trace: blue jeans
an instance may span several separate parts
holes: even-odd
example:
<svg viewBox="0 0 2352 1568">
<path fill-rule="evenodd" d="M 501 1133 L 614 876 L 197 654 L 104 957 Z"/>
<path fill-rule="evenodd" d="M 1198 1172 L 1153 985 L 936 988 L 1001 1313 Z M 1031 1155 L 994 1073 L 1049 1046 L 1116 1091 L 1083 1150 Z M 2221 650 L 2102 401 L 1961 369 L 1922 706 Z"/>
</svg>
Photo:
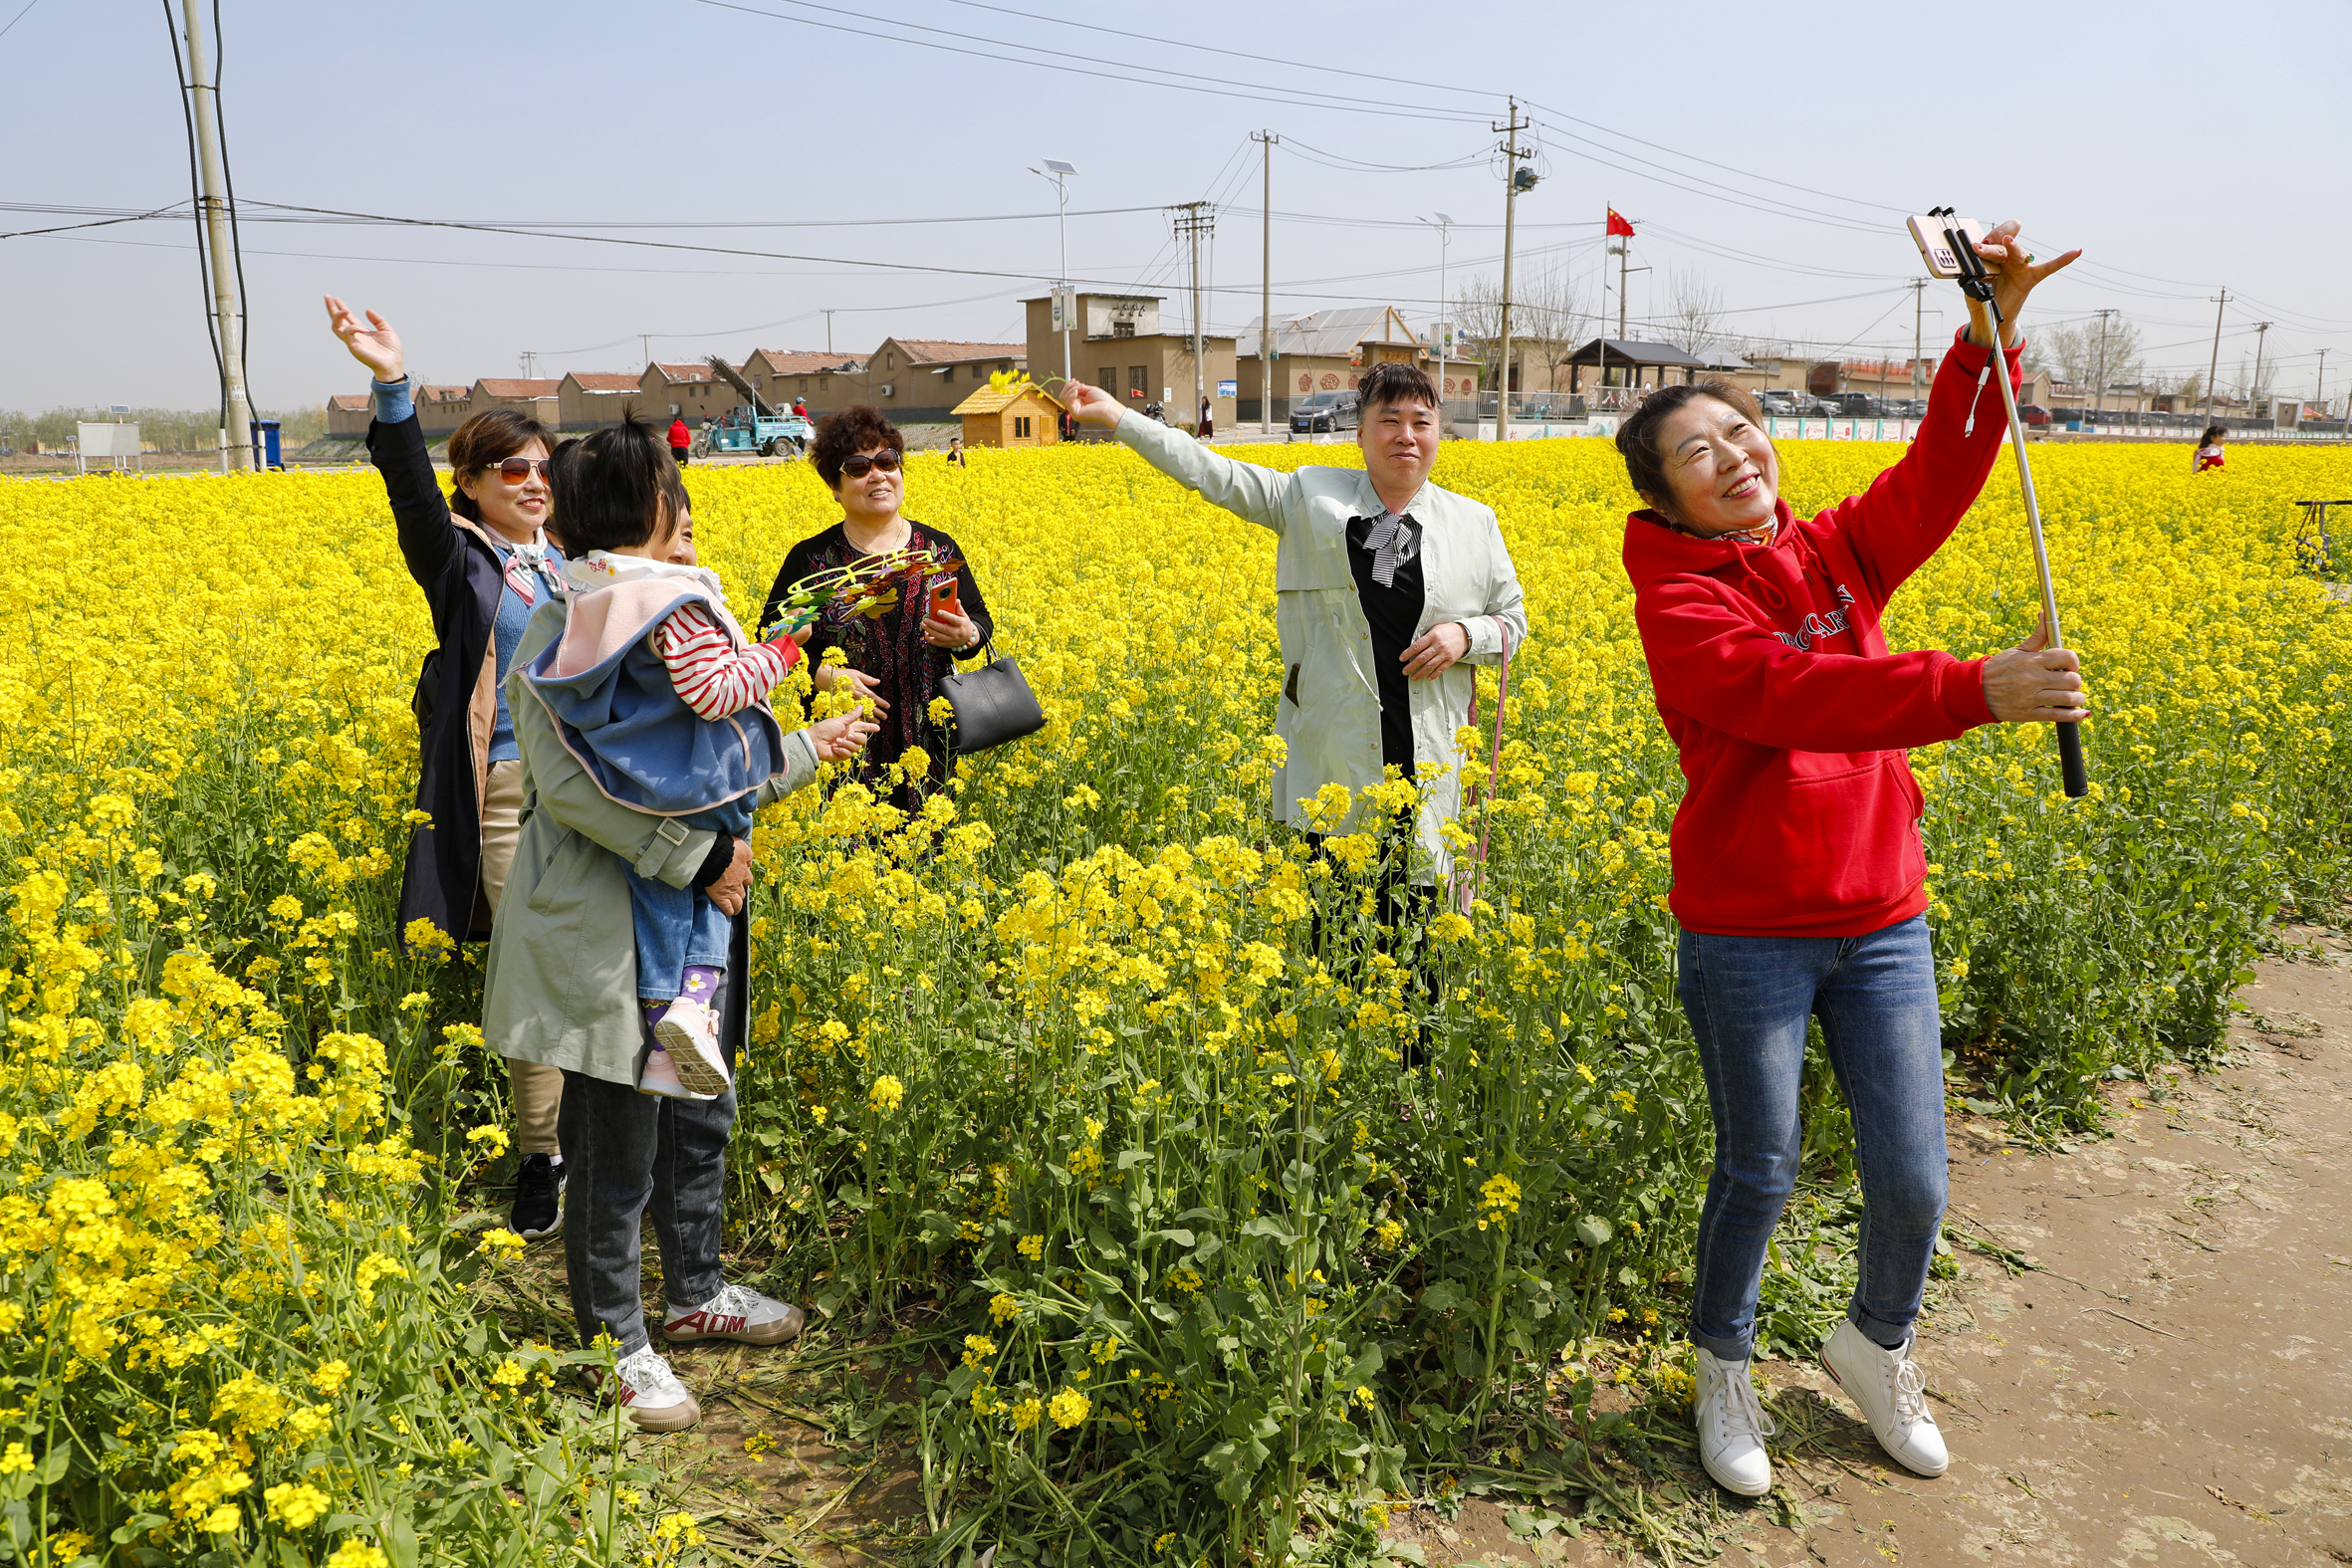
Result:
<svg viewBox="0 0 2352 1568">
<path fill-rule="evenodd" d="M 636 947 L 639 997 L 642 1001 L 673 1001 L 679 996 L 686 966 L 727 967 L 732 921 L 700 890 L 675 888 L 627 869 Z"/>
<path fill-rule="evenodd" d="M 557 1131 L 569 1179 L 564 1238 L 568 1287 L 583 1345 L 609 1333 L 627 1355 L 649 1343 L 642 1298 L 641 1230 L 649 1212 L 661 1254 L 664 1298 L 672 1309 L 706 1302 L 724 1286 L 721 1253 L 726 1150 L 738 1103 L 732 1090 L 708 1102 L 647 1097 L 631 1086 L 566 1069 Z M 643 1051 L 653 1044 L 651 1025 L 639 1019 Z M 724 985 L 710 1005 L 724 1015 Z"/>
<path fill-rule="evenodd" d="M 1835 938 L 1754 938 L 1682 932 L 1679 944 L 1679 995 L 1694 1030 L 1709 1093 L 1717 1151 L 1699 1227 L 1691 1338 L 1721 1359 L 1744 1360 L 1752 1353 L 1759 1290 L 1770 1236 L 1792 1188 L 1800 1153 L 1799 1096 L 1809 1016 L 1819 1015 L 1830 1063 L 1851 1110 L 1864 1208 L 1859 1234 L 1859 1277 L 1847 1316 L 1871 1340 L 1890 1350 L 1907 1342 L 1918 1314 L 1948 1189 L 1939 1008 L 1929 933 L 1924 915 L 1863 936 Z"/>
</svg>

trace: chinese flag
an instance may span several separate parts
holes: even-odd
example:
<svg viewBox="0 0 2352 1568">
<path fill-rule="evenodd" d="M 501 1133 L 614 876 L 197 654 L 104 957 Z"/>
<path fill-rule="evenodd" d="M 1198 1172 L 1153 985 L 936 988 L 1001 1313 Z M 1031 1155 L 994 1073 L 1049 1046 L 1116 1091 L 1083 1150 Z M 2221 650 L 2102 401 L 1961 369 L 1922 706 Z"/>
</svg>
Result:
<svg viewBox="0 0 2352 1568">
<path fill-rule="evenodd" d="M 1633 237 L 1635 233 L 1633 226 L 1612 207 L 1608 209 L 1605 233 L 1609 236 Z"/>
</svg>

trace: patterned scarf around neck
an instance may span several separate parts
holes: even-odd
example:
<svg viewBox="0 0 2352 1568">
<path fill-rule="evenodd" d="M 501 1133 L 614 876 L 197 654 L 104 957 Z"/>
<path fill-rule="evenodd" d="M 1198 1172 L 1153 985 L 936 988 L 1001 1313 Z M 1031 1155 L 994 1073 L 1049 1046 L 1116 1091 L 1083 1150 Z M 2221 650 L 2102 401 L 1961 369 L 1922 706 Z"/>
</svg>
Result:
<svg viewBox="0 0 2352 1568">
<path fill-rule="evenodd" d="M 1364 545 L 1373 556 L 1372 576 L 1381 587 L 1393 587 L 1396 568 L 1416 559 L 1420 542 L 1418 532 L 1408 513 L 1402 516 L 1384 511 L 1371 525 Z"/>
</svg>

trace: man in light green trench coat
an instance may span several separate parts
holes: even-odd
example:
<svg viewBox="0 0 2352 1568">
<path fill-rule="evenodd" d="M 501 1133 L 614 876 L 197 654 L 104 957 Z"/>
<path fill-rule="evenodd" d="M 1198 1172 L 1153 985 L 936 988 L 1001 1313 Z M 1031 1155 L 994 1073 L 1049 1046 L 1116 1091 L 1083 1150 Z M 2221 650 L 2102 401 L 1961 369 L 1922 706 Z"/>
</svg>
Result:
<svg viewBox="0 0 2352 1568">
<path fill-rule="evenodd" d="M 1075 418 L 1113 426 L 1117 438 L 1162 472 L 1217 505 L 1277 533 L 1277 620 L 1285 672 L 1275 723 L 1288 755 L 1273 784 L 1276 819 L 1305 825 L 1301 801 L 1333 782 L 1359 793 L 1393 765 L 1413 779 L 1419 764 L 1438 764 L 1436 776 L 1422 782 L 1410 875 L 1416 885 L 1443 885 L 1453 866 L 1441 829 L 1460 809 L 1460 784 L 1454 734 L 1472 715 L 1472 664 L 1493 664 L 1519 650 L 1528 630 L 1520 583 L 1492 508 L 1427 482 L 1439 445 L 1442 410 L 1428 375 L 1408 363 L 1375 364 L 1359 383 L 1361 469 L 1315 466 L 1290 473 L 1226 458 L 1183 433 L 1129 411 L 1103 390 L 1072 383 L 1066 402 Z M 1353 831 L 1361 811 L 1356 807 L 1329 831 Z"/>
</svg>

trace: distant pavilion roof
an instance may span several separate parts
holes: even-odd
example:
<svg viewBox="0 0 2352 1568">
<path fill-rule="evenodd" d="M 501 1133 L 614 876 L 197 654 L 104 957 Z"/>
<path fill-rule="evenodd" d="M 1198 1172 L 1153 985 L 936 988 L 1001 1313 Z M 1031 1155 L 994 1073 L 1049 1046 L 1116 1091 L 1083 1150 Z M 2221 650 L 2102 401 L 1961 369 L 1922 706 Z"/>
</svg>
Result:
<svg viewBox="0 0 2352 1568">
<path fill-rule="evenodd" d="M 1670 344 L 1660 342 L 1596 338 L 1577 349 L 1562 362 L 1569 365 L 1658 366 L 1699 369 L 1712 367 L 1709 360 L 1696 356 Z"/>
</svg>

